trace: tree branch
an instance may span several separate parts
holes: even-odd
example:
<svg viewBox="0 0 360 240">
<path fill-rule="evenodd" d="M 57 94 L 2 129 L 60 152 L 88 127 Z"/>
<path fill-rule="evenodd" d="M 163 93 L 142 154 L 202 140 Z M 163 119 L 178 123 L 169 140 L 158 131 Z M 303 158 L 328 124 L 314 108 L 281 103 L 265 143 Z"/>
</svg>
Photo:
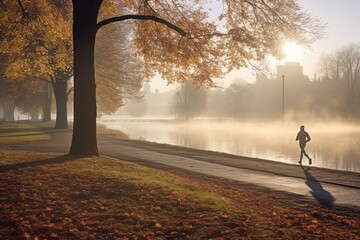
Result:
<svg viewBox="0 0 360 240">
<path fill-rule="evenodd" d="M 67 97 L 74 91 L 74 87 L 72 87 L 67 91 L 66 95 Z"/>
<path fill-rule="evenodd" d="M 110 18 L 97 23 L 97 30 L 104 26 L 115 22 L 127 20 L 131 19 L 142 20 L 150 20 L 163 24 L 179 33 L 182 36 L 186 36 L 187 34 L 185 31 L 180 28 L 169 22 L 164 19 L 155 16 L 147 15 L 122 15 L 124 16 Z"/>
<path fill-rule="evenodd" d="M 20 7 L 22 12 L 23 18 L 27 19 L 30 23 L 31 20 L 28 13 L 26 12 L 25 8 L 24 8 L 22 3 L 21 0 L 18 0 L 18 4 Z"/>
<path fill-rule="evenodd" d="M 33 77 L 33 78 L 44 82 L 51 83 L 53 83 L 51 81 L 45 78 L 34 76 Z"/>
</svg>

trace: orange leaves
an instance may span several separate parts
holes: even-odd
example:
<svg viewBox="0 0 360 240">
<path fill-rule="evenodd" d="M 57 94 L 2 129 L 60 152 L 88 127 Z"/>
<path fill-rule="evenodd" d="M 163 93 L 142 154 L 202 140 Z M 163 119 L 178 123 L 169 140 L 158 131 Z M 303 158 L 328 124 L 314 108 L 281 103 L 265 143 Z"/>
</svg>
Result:
<svg viewBox="0 0 360 240">
<path fill-rule="evenodd" d="M 184 4 L 180 1 L 164 4 L 160 1 L 146 4 L 140 7 L 130 1 L 124 1 L 128 8 L 145 15 L 155 15 L 168 21 L 181 28 L 188 34 L 184 37 L 161 24 L 149 21 L 140 21 L 136 22 L 134 45 L 137 49 L 137 54 L 143 58 L 146 72 L 144 76 L 148 77 L 158 73 L 169 82 L 184 82 L 183 78 L 205 85 L 213 85 L 212 78 L 221 77 L 232 69 L 246 66 L 247 61 L 260 60 L 271 54 L 278 56 L 280 43 L 285 37 L 297 38 L 299 42 L 307 45 L 321 37 L 324 25 L 315 18 L 313 18 L 299 8 L 296 2 L 290 0 L 281 2 L 277 1 L 250 3 L 246 1 L 240 1 L 230 0 L 218 5 L 223 9 L 219 16 L 219 22 L 213 22 L 214 17 L 209 18 L 210 9 L 203 6 L 203 2 L 193 2 Z"/>
<path fill-rule="evenodd" d="M 58 238 L 59 237 L 58 234 L 52 232 L 50 235 L 51 238 Z"/>
<path fill-rule="evenodd" d="M 51 212 L 53 209 L 51 207 L 47 207 L 46 206 L 45 211 Z"/>
<path fill-rule="evenodd" d="M 314 219 L 310 222 L 313 224 L 317 224 L 319 222 L 315 219 Z"/>
<path fill-rule="evenodd" d="M 157 207 L 153 207 L 152 210 L 155 211 L 160 211 L 161 209 L 161 207 L 159 206 L 155 206 Z"/>
<path fill-rule="evenodd" d="M 23 237 L 26 239 L 31 239 L 31 235 L 29 233 L 25 232 L 24 234 L 23 232 Z"/>
<path fill-rule="evenodd" d="M 134 43 L 137 49 L 137 54 L 143 57 L 146 71 L 145 76 L 153 76 L 156 72 L 169 82 L 184 82 L 191 79 L 203 85 L 212 85 L 211 77 L 219 77 L 219 71 L 224 65 L 221 58 L 223 52 L 219 45 L 222 42 L 214 42 L 211 37 L 204 37 L 216 28 L 214 24 L 205 21 L 207 13 L 203 10 L 201 5 L 187 6 L 180 6 L 176 4 L 168 4 L 166 9 L 160 4 L 151 7 L 163 18 L 186 31 L 188 36 L 183 37 L 171 29 L 161 24 L 150 21 L 142 21 L 136 22 L 136 29 Z"/>
</svg>

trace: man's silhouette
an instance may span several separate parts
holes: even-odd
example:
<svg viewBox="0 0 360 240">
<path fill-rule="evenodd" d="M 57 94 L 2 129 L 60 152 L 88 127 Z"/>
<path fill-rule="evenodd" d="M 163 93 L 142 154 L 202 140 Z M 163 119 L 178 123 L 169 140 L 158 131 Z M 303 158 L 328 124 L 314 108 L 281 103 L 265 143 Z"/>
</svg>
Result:
<svg viewBox="0 0 360 240">
<path fill-rule="evenodd" d="M 305 149 L 306 143 L 310 141 L 311 139 L 309 134 L 305 131 L 305 127 L 302 125 L 300 128 L 300 130 L 297 135 L 296 137 L 296 141 L 299 141 L 299 145 L 301 150 L 300 157 L 300 161 L 298 163 L 302 164 L 302 159 L 304 154 L 308 159 L 309 161 L 309 165 L 313 164 L 312 163 L 312 160 L 305 151 Z"/>
</svg>

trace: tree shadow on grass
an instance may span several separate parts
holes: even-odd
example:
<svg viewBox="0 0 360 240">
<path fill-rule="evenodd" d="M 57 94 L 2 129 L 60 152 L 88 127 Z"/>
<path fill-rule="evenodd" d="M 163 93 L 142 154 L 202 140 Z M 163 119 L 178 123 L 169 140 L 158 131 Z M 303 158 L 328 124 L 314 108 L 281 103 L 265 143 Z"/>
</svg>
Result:
<svg viewBox="0 0 360 240">
<path fill-rule="evenodd" d="M 8 171 L 20 169 L 28 167 L 34 167 L 52 164 L 56 164 L 68 162 L 73 161 L 78 159 L 78 157 L 67 155 L 63 155 L 58 157 L 45 159 L 34 161 L 28 162 L 24 162 L 8 165 L 6 165 L 0 166 L 0 173 L 3 173 Z"/>
<path fill-rule="evenodd" d="M 319 181 L 317 181 L 315 177 L 311 175 L 310 170 L 310 168 L 305 168 L 302 164 L 301 167 L 306 177 L 306 185 L 311 189 L 311 193 L 315 199 L 319 202 L 319 204 L 325 207 L 332 207 L 334 204 L 335 199 L 330 192 L 326 191 L 323 187 Z"/>
<path fill-rule="evenodd" d="M 38 133 L 34 133 L 24 134 L 17 134 L 6 136 L 0 136 L 0 137 L 5 138 L 9 138 L 22 137 L 29 136 L 42 135 L 46 135 L 46 133 L 42 132 Z"/>
</svg>

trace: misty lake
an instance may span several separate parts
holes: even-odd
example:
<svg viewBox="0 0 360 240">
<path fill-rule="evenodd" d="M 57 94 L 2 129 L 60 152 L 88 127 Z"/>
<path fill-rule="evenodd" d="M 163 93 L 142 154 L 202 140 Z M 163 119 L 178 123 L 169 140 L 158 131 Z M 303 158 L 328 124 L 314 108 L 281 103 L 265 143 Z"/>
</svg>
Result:
<svg viewBox="0 0 360 240">
<path fill-rule="evenodd" d="M 267 124 L 241 123 L 229 121 L 216 121 L 196 120 L 184 123 L 168 119 L 157 120 L 155 119 L 134 119 L 109 118 L 98 120 L 98 123 L 102 124 L 111 129 L 120 130 L 126 134 L 132 139 L 140 139 L 152 142 L 164 143 L 193 148 L 223 152 L 238 155 L 288 163 L 292 164 L 296 164 L 299 159 L 300 150 L 295 138 L 301 124 Z M 346 124 L 340 124 L 322 123 L 314 124 L 305 124 L 305 129 L 310 135 L 312 139 L 307 145 L 306 150 L 309 155 L 313 160 L 313 166 L 332 169 L 360 172 L 360 126 L 354 126 Z M 303 163 L 307 165 L 309 163 L 304 156 Z"/>
</svg>

